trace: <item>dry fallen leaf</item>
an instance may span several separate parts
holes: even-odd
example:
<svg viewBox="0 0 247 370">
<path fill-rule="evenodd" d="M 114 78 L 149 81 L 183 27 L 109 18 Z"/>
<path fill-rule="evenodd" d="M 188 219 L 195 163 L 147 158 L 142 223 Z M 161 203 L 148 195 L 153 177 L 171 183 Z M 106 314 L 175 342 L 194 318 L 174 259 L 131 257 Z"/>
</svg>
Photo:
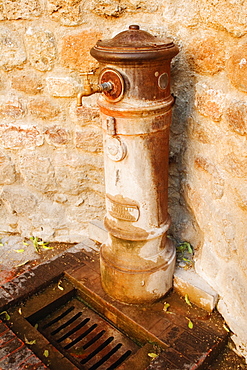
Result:
<svg viewBox="0 0 247 370">
<path fill-rule="evenodd" d="M 63 291 L 64 289 L 60 284 L 62 283 L 61 280 L 57 283 L 59 284 L 57 285 L 59 289 Z"/>
</svg>

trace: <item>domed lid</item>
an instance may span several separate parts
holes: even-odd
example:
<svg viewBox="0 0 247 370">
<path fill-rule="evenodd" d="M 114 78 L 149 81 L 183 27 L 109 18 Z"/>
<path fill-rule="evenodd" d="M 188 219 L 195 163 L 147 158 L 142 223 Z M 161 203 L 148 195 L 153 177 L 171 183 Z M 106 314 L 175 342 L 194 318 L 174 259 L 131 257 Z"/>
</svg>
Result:
<svg viewBox="0 0 247 370">
<path fill-rule="evenodd" d="M 114 38 L 105 40 L 99 40 L 91 50 L 91 55 L 99 61 L 104 62 L 110 61 L 121 62 L 146 60 L 161 59 L 171 59 L 178 53 L 178 49 L 171 40 L 167 38 L 163 39 L 156 37 L 145 31 L 141 30 L 138 25 L 131 25 L 128 30 L 117 34 Z"/>
</svg>

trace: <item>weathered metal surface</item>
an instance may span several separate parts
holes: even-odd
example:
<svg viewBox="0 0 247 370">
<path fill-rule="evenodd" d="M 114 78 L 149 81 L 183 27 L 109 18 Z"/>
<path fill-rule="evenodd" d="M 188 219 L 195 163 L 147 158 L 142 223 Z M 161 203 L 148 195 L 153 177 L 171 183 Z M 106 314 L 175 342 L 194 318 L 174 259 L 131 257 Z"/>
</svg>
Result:
<svg viewBox="0 0 247 370">
<path fill-rule="evenodd" d="M 99 78 L 100 84 L 110 83 L 112 85 L 112 89 L 108 89 L 110 90 L 104 92 L 105 98 L 111 102 L 116 102 L 121 100 L 123 96 L 124 92 L 124 82 L 123 78 L 119 72 L 115 70 L 106 68 L 106 69 L 102 71 Z"/>
<path fill-rule="evenodd" d="M 167 211 L 168 195 L 168 170 L 169 128 L 171 121 L 171 111 L 174 100 L 170 93 L 170 61 L 179 51 L 170 39 L 161 40 L 142 30 L 136 25 L 131 25 L 128 30 L 120 33 L 110 40 L 100 40 L 91 51 L 91 55 L 99 61 L 101 70 L 99 84 L 111 83 L 113 89 L 104 91 L 99 100 L 102 120 L 105 160 L 106 208 L 105 226 L 109 233 L 108 241 L 101 249 L 101 263 L 102 285 L 109 295 L 125 303 L 154 302 L 167 293 L 171 287 L 175 260 L 175 251 L 173 245 L 165 237 L 170 224 L 170 218 Z"/>
<path fill-rule="evenodd" d="M 129 30 L 121 32 L 112 39 L 108 40 L 99 40 L 96 45 L 91 51 L 91 55 L 101 62 L 106 63 L 112 62 L 116 63 L 120 62 L 129 63 L 137 63 L 143 61 L 171 59 L 173 57 L 178 53 L 178 49 L 169 38 L 161 39 L 152 35 L 145 31 L 139 29 L 139 25 L 129 25 Z"/>
</svg>

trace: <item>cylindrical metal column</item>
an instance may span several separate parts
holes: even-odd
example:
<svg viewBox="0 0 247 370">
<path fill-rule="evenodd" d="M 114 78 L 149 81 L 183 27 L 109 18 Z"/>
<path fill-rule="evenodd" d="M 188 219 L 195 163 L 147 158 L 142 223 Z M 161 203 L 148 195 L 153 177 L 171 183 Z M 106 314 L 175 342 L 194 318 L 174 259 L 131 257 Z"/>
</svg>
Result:
<svg viewBox="0 0 247 370">
<path fill-rule="evenodd" d="M 170 219 L 167 211 L 168 191 L 168 172 L 169 128 L 171 120 L 171 110 L 174 100 L 170 93 L 170 61 L 178 52 L 177 47 L 169 40 L 159 40 L 135 25 L 110 40 L 99 41 L 90 53 L 101 63 L 100 83 L 111 82 L 112 89 L 103 93 L 99 100 L 104 136 L 106 199 L 107 214 L 104 221 L 108 234 L 108 241 L 101 247 L 101 272 L 103 289 L 112 297 L 123 302 L 139 304 L 145 302 L 152 302 L 162 297 L 171 288 L 175 261 L 175 248 L 166 236 L 170 223 Z"/>
</svg>

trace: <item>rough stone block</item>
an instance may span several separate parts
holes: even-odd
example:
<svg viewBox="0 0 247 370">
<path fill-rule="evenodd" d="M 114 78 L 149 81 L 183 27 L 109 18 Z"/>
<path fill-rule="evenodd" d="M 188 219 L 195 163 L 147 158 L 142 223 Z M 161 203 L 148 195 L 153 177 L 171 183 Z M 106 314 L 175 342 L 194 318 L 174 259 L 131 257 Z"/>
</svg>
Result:
<svg viewBox="0 0 247 370">
<path fill-rule="evenodd" d="M 212 130 L 208 129 L 208 127 L 197 119 L 191 118 L 188 120 L 189 126 L 189 133 L 190 137 L 204 144 L 208 144 L 212 142 L 213 135 Z"/>
<path fill-rule="evenodd" d="M 230 58 L 228 59 L 226 67 L 227 67 L 227 73 L 230 80 L 233 85 L 239 90 L 245 92 L 247 92 L 247 43 L 243 43 L 238 46 L 238 47 L 233 49 Z"/>
<path fill-rule="evenodd" d="M 50 14 L 51 19 L 55 21 L 59 21 L 61 25 L 68 26 L 76 26 L 82 23 L 83 23 L 83 5 L 81 0 L 49 0 L 47 5 L 49 16 Z"/>
<path fill-rule="evenodd" d="M 2 236 L 7 234 L 10 233 L 10 234 L 19 232 L 18 231 L 18 217 L 16 214 L 12 214 L 11 211 L 7 205 L 2 202 L 1 201 L 0 208 L 0 231 L 1 229 L 0 235 Z"/>
<path fill-rule="evenodd" d="M 221 118 L 224 110 L 224 96 L 222 92 L 217 90 L 211 89 L 210 89 L 205 85 L 203 85 L 197 84 L 196 89 L 195 105 L 197 109 L 200 114 L 213 120 L 214 121 L 220 121 Z"/>
<path fill-rule="evenodd" d="M 2 2 L 0 2 L 0 21 L 3 20 L 7 19 L 6 18 L 6 15 L 4 9 L 4 3 Z"/>
<path fill-rule="evenodd" d="M 74 97 L 79 91 L 80 85 L 76 80 L 71 77 L 47 77 L 46 80 L 49 94 L 55 97 Z"/>
<path fill-rule="evenodd" d="M 33 148 L 42 145 L 44 140 L 43 136 L 38 129 L 34 126 L 29 127 L 25 126 L 25 127 L 9 125 L 0 125 L 0 139 L 1 137 L 3 147 L 11 149 L 20 148 Z"/>
<path fill-rule="evenodd" d="M 75 134 L 75 144 L 76 148 L 81 149 L 87 152 L 98 153 L 102 153 L 103 151 L 103 145 L 102 130 L 97 127 L 92 127 L 86 126 L 88 127 L 84 127 L 83 131 L 76 131 Z"/>
<path fill-rule="evenodd" d="M 44 120 L 51 119 L 55 117 L 60 113 L 60 109 L 57 105 L 53 104 L 53 102 L 46 98 L 40 98 L 42 97 L 31 100 L 28 105 L 28 109 L 31 114 L 36 117 Z"/>
<path fill-rule="evenodd" d="M 123 15 L 127 8 L 127 4 L 122 2 L 118 0 L 92 0 L 90 10 L 94 13 L 100 16 L 107 17 L 105 18 L 111 17 L 118 18 Z"/>
<path fill-rule="evenodd" d="M 62 146 L 68 144 L 70 141 L 70 133 L 65 129 L 60 127 L 54 126 L 52 127 L 50 127 L 45 130 L 45 137 L 48 144 L 56 146 Z"/>
<path fill-rule="evenodd" d="M 0 181 L 0 185 L 5 185 L 3 184 L 9 185 L 15 182 L 16 178 L 15 166 L 14 165 L 10 158 L 2 152 L 0 152 L 0 174 L 1 172 Z"/>
<path fill-rule="evenodd" d="M 68 194 L 76 195 L 80 194 L 88 180 L 87 177 L 87 170 L 85 164 L 79 163 L 81 162 L 79 156 L 74 153 L 57 153 L 54 159 L 54 167 L 56 171 L 56 181 L 59 186 L 62 190 L 64 192 Z"/>
<path fill-rule="evenodd" d="M 224 0 L 218 0 L 213 2 L 210 0 L 205 0 L 202 2 L 200 2 L 200 14 L 202 21 L 208 25 L 213 25 L 216 29 L 225 30 L 237 37 L 244 36 L 247 32 L 247 27 L 246 20 L 247 10 L 245 1 L 239 0 L 235 0 L 228 3 Z"/>
<path fill-rule="evenodd" d="M 224 159 L 222 163 L 225 169 L 234 177 L 242 178 L 246 178 L 247 174 L 247 159 L 239 157 L 239 156 L 232 152 L 224 157 Z"/>
<path fill-rule="evenodd" d="M 17 119 L 24 115 L 25 111 L 22 102 L 15 96 L 2 96 L 0 99 L 0 117 L 2 118 Z"/>
<path fill-rule="evenodd" d="M 199 4 L 193 0 L 187 0 L 186 2 L 179 0 L 169 0 L 164 3 L 164 16 L 167 23 L 170 22 L 177 24 L 179 23 L 189 27 L 197 26 L 200 20 Z"/>
<path fill-rule="evenodd" d="M 218 35 L 203 34 L 193 38 L 189 43 L 187 47 L 188 59 L 191 66 L 193 70 L 199 73 L 206 74 L 214 74 L 218 72 L 223 69 L 225 62 L 225 52 L 224 43 L 220 40 Z"/>
<path fill-rule="evenodd" d="M 41 78 L 38 76 L 34 74 L 30 73 L 22 73 L 24 74 L 17 75 L 12 78 L 12 87 L 17 90 L 23 92 L 27 94 L 37 94 L 41 92 L 44 86 Z"/>
<path fill-rule="evenodd" d="M 42 192 L 53 191 L 58 187 L 55 180 L 55 170 L 51 162 L 51 159 L 47 156 L 43 156 L 36 152 L 24 152 L 20 157 L 20 171 L 23 178 L 26 183 L 30 186 Z"/>
<path fill-rule="evenodd" d="M 9 208 L 11 209 L 13 213 L 22 214 L 26 214 L 28 208 L 29 209 L 34 209 L 34 211 L 37 204 L 37 200 L 33 194 L 23 186 L 4 186 L 1 194 L 1 198 L 4 202 L 8 204 Z M 20 194 L 22 195 L 20 198 Z"/>
<path fill-rule="evenodd" d="M 234 132 L 242 136 L 247 134 L 247 104 L 243 101 L 235 101 L 230 104 L 225 113 L 225 117 L 226 121 L 227 122 L 230 129 Z"/>
<path fill-rule="evenodd" d="M 131 0 L 122 3 L 121 6 L 124 12 L 126 7 L 126 12 L 131 13 L 135 13 L 139 12 L 144 13 L 153 13 L 158 11 L 160 7 L 160 3 L 154 0 Z M 164 29 L 165 28 L 161 27 L 163 32 Z M 158 33 L 153 33 L 156 34 Z"/>
<path fill-rule="evenodd" d="M 6 71 L 10 71 L 14 68 L 22 66 L 26 60 L 26 54 L 20 36 L 15 33 L 7 28 L 1 27 L 0 30 L 0 68 Z"/>
<path fill-rule="evenodd" d="M 239 184 L 239 180 L 237 180 L 238 184 L 238 186 L 234 186 L 232 187 L 233 193 L 233 195 L 236 201 L 237 206 L 242 210 L 246 212 L 247 210 L 247 185 L 245 180 L 244 182 Z"/>
<path fill-rule="evenodd" d="M 59 171 L 61 166 L 68 166 L 72 171 L 77 169 L 75 168 L 82 168 L 87 167 L 88 171 L 90 168 L 93 170 L 95 169 L 98 173 L 98 179 L 100 173 L 100 177 L 99 181 L 102 182 L 101 173 L 102 170 L 103 172 L 103 156 L 97 155 L 92 155 L 89 153 L 71 151 L 67 150 L 69 151 L 56 151 L 54 158 L 54 167 L 57 167 Z"/>
<path fill-rule="evenodd" d="M 183 296 L 188 295 L 190 301 L 200 307 L 201 307 L 210 312 L 214 309 L 217 303 L 218 298 L 218 294 L 209 286 L 207 282 L 198 275 L 197 275 L 195 271 L 191 269 L 185 270 L 180 268 L 176 268 L 174 275 L 174 287 L 177 292 Z"/>
<path fill-rule="evenodd" d="M 54 35 L 50 31 L 41 29 L 39 28 L 35 28 L 29 27 L 25 35 L 28 53 L 28 57 L 32 66 L 36 69 L 40 71 L 48 71 L 53 68 L 57 53 L 56 51 L 56 47 Z"/>
<path fill-rule="evenodd" d="M 100 121 L 99 108 L 94 104 L 89 105 L 85 105 L 84 100 L 81 107 L 77 107 L 76 102 L 71 103 L 70 112 L 71 118 L 73 122 L 81 126 L 84 126 L 93 122 L 94 123 L 100 126 Z"/>
<path fill-rule="evenodd" d="M 39 16 L 41 13 L 41 9 L 40 5 L 39 0 L 14 0 L 16 1 L 8 0 L 4 0 L 4 11 L 5 15 L 8 20 L 27 19 L 28 19 Z"/>
<path fill-rule="evenodd" d="M 89 72 L 97 67 L 97 63 L 95 59 L 91 57 L 89 51 L 101 37 L 101 35 L 99 32 L 91 31 L 84 31 L 79 33 L 70 35 L 64 37 L 62 41 L 61 60 L 64 66 L 71 68 L 73 70 L 84 72 Z"/>
<path fill-rule="evenodd" d="M 208 175 L 208 178 L 205 178 L 200 181 L 205 181 L 211 184 L 211 189 L 213 198 L 216 199 L 221 199 L 224 193 L 224 187 L 225 183 L 224 180 L 219 173 L 215 165 L 212 164 L 208 159 L 201 156 L 196 156 L 194 163 L 194 165 L 197 170 L 201 170 L 205 172 L 206 175 Z"/>
</svg>

